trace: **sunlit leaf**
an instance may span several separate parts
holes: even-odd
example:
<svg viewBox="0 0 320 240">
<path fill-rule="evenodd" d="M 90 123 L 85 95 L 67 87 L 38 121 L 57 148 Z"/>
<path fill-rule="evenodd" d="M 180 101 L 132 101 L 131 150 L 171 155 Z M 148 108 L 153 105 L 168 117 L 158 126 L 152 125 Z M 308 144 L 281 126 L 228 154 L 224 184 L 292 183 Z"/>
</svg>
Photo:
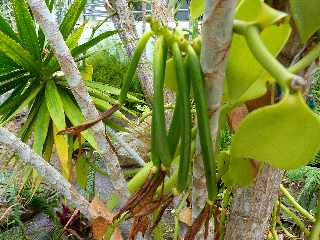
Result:
<svg viewBox="0 0 320 240">
<path fill-rule="evenodd" d="M 57 135 L 58 131 L 58 129 L 54 124 L 53 128 L 53 132 L 55 147 L 57 154 L 58 155 L 61 169 L 63 175 L 66 179 L 71 180 L 72 162 L 70 158 L 69 160 L 69 147 L 68 143 L 67 136 L 63 135 Z"/>
<path fill-rule="evenodd" d="M 45 97 L 48 110 L 53 121 L 55 125 L 58 129 L 59 131 L 65 129 L 66 127 L 64 110 L 63 105 L 58 89 L 55 84 L 54 80 L 49 80 L 46 85 Z"/>
<path fill-rule="evenodd" d="M 40 50 L 38 41 L 38 37 L 36 31 L 35 25 L 30 13 L 28 6 L 25 0 L 11 0 L 12 4 L 14 8 L 15 18 L 17 27 L 19 34 L 20 39 L 21 37 L 21 43 L 24 47 L 26 49 L 33 55 L 35 59 L 39 61 L 40 59 Z"/>
<path fill-rule="evenodd" d="M 304 101 L 303 96 L 299 93 L 292 95 L 287 95 L 277 104 L 261 108 L 249 114 L 241 124 L 239 128 L 236 132 L 233 139 L 231 151 L 232 159 L 241 159 L 248 158 L 253 159 L 267 163 L 277 168 L 290 169 L 299 167 L 308 163 L 319 150 L 320 145 L 318 140 L 320 139 L 320 121 L 318 116 L 310 110 Z"/>
</svg>

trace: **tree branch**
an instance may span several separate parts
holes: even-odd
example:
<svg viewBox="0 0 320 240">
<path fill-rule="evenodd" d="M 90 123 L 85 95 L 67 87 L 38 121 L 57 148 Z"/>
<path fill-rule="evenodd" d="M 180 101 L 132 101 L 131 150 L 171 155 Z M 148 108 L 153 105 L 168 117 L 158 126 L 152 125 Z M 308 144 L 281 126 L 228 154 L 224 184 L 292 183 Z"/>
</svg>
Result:
<svg viewBox="0 0 320 240">
<path fill-rule="evenodd" d="M 133 15 L 130 10 L 128 6 L 128 1 L 122 0 L 110 0 L 111 7 L 105 4 L 107 11 L 116 11 L 116 14 L 111 18 L 114 24 L 116 29 L 124 29 L 118 34 L 121 40 L 127 53 L 129 58 L 132 56 L 137 44 L 138 36 L 136 28 L 135 28 Z M 140 82 L 143 90 L 149 102 L 152 102 L 153 91 L 152 70 L 151 65 L 147 58 L 145 54 L 143 54 L 141 60 L 141 64 L 139 64 L 137 71 Z M 112 7 L 112 9 L 109 8 Z"/>
<path fill-rule="evenodd" d="M 46 183 L 56 190 L 63 196 L 65 197 L 69 204 L 73 205 L 80 210 L 82 214 L 90 217 L 88 209 L 89 207 L 89 203 L 84 197 L 80 195 L 72 185 L 53 167 L 46 161 L 41 157 L 34 152 L 28 145 L 24 143 L 13 134 L 4 128 L 0 128 L 0 143 L 4 144 L 11 148 L 18 153 L 21 159 L 24 163 L 29 164 L 36 169 L 40 176 L 41 176 L 45 179 Z"/>
<path fill-rule="evenodd" d="M 80 73 L 74 60 L 59 30 L 55 19 L 48 9 L 43 0 L 27 0 L 35 18 L 42 29 L 54 51 L 62 70 L 66 77 L 69 85 L 86 119 L 97 119 L 99 115 L 82 81 Z M 117 157 L 114 154 L 110 155 L 108 154 L 112 151 L 108 151 L 109 146 L 104 135 L 104 127 L 102 122 L 101 122 L 92 128 L 94 133 L 95 139 L 99 147 L 99 150 L 106 163 L 107 170 L 114 188 L 117 193 L 124 202 L 128 196 L 127 185 L 122 173 Z"/>
</svg>

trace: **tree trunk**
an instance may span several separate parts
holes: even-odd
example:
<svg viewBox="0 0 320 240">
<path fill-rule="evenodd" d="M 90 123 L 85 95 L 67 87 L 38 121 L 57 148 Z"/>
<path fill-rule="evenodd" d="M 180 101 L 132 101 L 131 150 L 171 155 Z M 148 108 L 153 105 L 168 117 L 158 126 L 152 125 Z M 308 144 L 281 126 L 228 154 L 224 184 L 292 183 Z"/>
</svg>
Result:
<svg viewBox="0 0 320 240">
<path fill-rule="evenodd" d="M 275 198 L 278 193 L 279 186 L 281 182 L 283 171 L 266 166 L 258 176 L 253 186 L 246 188 L 238 188 L 235 193 L 233 198 L 233 202 L 230 214 L 230 218 L 226 230 L 225 240 L 245 239 L 248 240 L 261 240 L 265 239 L 265 232 L 269 223 L 269 218 L 271 214 Z"/>
<path fill-rule="evenodd" d="M 127 53 L 130 59 L 136 47 L 138 39 L 137 31 L 135 27 L 133 14 L 131 12 L 128 6 L 128 1 L 122 0 L 112 0 L 108 2 L 112 5 L 105 4 L 108 12 L 113 10 L 117 12 L 112 18 L 115 28 L 124 30 L 119 33 L 119 35 L 121 40 Z M 143 54 L 139 65 L 137 71 L 140 82 L 147 99 L 150 102 L 152 102 L 153 90 L 152 71 L 152 67 L 145 54 Z M 109 8 L 112 7 L 112 9 Z"/>
</svg>

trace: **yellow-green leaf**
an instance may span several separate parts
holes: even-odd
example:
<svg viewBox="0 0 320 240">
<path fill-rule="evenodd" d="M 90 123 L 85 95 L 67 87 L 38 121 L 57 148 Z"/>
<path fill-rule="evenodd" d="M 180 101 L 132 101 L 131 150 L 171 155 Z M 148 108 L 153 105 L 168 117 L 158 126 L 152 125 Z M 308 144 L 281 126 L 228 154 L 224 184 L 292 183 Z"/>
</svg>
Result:
<svg viewBox="0 0 320 240">
<path fill-rule="evenodd" d="M 320 128 L 320 121 L 318 116 L 310 110 L 304 101 L 303 96 L 299 93 L 292 95 L 287 95 L 277 104 L 259 109 L 249 114 L 241 124 L 234 136 L 232 144 L 231 153 L 232 159 L 240 159 L 249 158 L 268 163 L 272 166 L 285 169 L 290 169 L 299 167 L 308 163 L 319 150 Z"/>
<path fill-rule="evenodd" d="M 57 127 L 54 124 L 53 126 L 53 132 L 55 147 L 57 154 L 59 158 L 60 165 L 62 173 L 65 178 L 69 180 L 71 179 L 72 166 L 72 162 L 70 158 L 69 160 L 69 148 L 67 136 L 63 135 L 57 135 L 58 131 L 59 131 Z"/>
<path fill-rule="evenodd" d="M 53 121 L 55 125 L 58 129 L 59 131 L 65 129 L 66 127 L 64 110 L 62 101 L 57 87 L 54 81 L 55 80 L 49 79 L 51 80 L 47 81 L 45 92 L 45 96 L 47 107 L 48 110 Z"/>
<path fill-rule="evenodd" d="M 72 33 L 66 42 L 66 43 L 70 50 L 71 50 L 78 46 L 78 43 L 80 39 L 85 28 L 87 22 L 84 22 L 83 24 Z"/>
</svg>

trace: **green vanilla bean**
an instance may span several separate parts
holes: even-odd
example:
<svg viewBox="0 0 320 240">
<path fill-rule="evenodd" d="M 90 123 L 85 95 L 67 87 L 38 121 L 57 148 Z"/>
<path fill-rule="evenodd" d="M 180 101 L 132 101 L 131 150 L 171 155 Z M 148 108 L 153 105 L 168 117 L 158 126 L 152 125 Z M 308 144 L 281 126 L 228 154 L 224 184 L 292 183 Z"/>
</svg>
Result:
<svg viewBox="0 0 320 240">
<path fill-rule="evenodd" d="M 179 143 L 180 135 L 180 130 L 181 116 L 180 112 L 181 104 L 179 100 L 179 96 L 176 96 L 176 102 L 172 119 L 169 129 L 168 133 L 168 137 L 170 152 L 171 156 L 174 157 L 175 153 Z"/>
<path fill-rule="evenodd" d="M 177 92 L 180 103 L 180 114 L 181 118 L 180 125 L 181 146 L 180 151 L 180 161 L 178 173 L 178 177 L 177 188 L 178 192 L 182 192 L 187 187 L 188 181 L 188 176 L 191 157 L 191 131 L 192 127 L 191 120 L 191 106 L 189 96 L 190 98 L 190 85 L 186 75 L 185 69 L 182 56 L 179 47 L 178 43 L 174 42 L 172 46 L 173 57 L 176 68 L 177 78 L 178 91 Z"/>
<path fill-rule="evenodd" d="M 159 166 L 159 160 L 161 165 L 168 169 L 171 163 L 171 158 L 168 141 L 166 127 L 165 115 L 164 104 L 164 76 L 167 57 L 167 45 L 163 36 L 159 36 L 155 43 L 154 47 L 153 66 L 154 88 L 154 96 L 152 118 L 151 140 L 152 150 L 152 160 L 155 166 Z"/>
<path fill-rule="evenodd" d="M 197 113 L 198 128 L 202 153 L 202 157 L 204 165 L 208 195 L 208 199 L 213 202 L 216 199 L 217 193 L 216 166 L 214 157 L 213 142 L 211 136 L 210 126 L 208 114 L 208 104 L 205 92 L 201 69 L 200 62 L 196 53 L 192 47 L 188 45 L 188 58 L 189 76 L 191 80 L 191 83 L 193 90 Z"/>
<path fill-rule="evenodd" d="M 119 98 L 120 105 L 121 103 L 122 105 L 125 101 L 131 84 L 137 69 L 138 64 L 141 58 L 142 53 L 143 53 L 146 46 L 153 33 L 150 31 L 151 32 L 146 32 L 140 39 L 137 44 L 137 46 L 127 71 L 121 90 Z"/>
</svg>

